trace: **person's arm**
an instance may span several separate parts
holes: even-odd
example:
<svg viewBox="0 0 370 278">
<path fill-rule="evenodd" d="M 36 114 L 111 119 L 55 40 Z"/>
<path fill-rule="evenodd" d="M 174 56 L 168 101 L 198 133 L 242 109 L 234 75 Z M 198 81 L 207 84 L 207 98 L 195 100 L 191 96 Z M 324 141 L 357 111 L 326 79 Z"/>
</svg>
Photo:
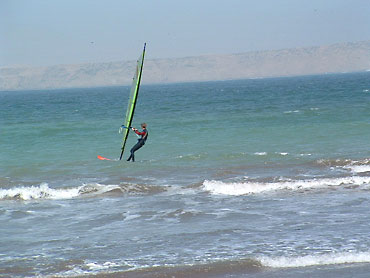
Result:
<svg viewBox="0 0 370 278">
<path fill-rule="evenodd" d="M 142 135 L 142 136 L 146 134 L 146 131 L 139 132 L 136 128 L 133 128 L 133 130 L 136 134 L 141 135 Z"/>
</svg>

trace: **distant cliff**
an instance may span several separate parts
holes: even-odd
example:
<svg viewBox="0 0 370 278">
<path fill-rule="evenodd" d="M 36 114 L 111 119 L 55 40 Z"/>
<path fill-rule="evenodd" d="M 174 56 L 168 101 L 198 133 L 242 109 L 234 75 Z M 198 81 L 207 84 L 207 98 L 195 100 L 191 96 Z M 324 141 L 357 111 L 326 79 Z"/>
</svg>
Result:
<svg viewBox="0 0 370 278">
<path fill-rule="evenodd" d="M 238 54 L 222 55 L 215 55 L 169 59 L 151 59 L 144 61 L 143 84 L 223 80 L 302 75 L 330 73 L 362 71 L 370 69 L 370 41 L 351 43 L 343 43 L 325 46 L 264 51 L 257 51 Z M 99 63 L 92 63 L 73 65 L 59 65 L 43 67 L 6 67 L 0 68 L 0 90 L 45 89 L 54 88 L 87 87 L 121 85 L 130 85 L 136 61 L 121 62 Z"/>
</svg>

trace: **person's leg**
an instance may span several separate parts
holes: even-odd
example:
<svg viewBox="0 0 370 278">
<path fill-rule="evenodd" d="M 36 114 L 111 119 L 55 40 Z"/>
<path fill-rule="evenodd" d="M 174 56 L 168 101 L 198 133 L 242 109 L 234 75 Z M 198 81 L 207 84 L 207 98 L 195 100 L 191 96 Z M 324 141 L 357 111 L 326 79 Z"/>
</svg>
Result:
<svg viewBox="0 0 370 278">
<path fill-rule="evenodd" d="M 132 162 L 135 162 L 135 158 L 134 153 L 137 149 L 133 149 L 135 148 L 131 149 L 131 156 Z"/>
<path fill-rule="evenodd" d="M 132 158 L 133 163 L 135 161 L 134 154 L 134 152 L 141 148 L 144 145 L 142 141 L 139 141 L 136 145 L 135 144 L 131 150 L 130 149 L 131 154 L 128 160 L 126 161 L 130 161 Z"/>
<path fill-rule="evenodd" d="M 132 152 L 127 160 L 128 161 L 130 161 L 132 157 Z"/>
</svg>

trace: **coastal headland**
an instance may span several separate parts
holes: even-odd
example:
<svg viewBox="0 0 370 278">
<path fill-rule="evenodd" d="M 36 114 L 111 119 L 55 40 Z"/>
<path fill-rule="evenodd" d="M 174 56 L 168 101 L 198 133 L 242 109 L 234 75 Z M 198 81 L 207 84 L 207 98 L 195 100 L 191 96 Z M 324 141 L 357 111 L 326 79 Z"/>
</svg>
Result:
<svg viewBox="0 0 370 278">
<path fill-rule="evenodd" d="M 341 43 L 331 45 L 264 51 L 255 51 L 237 54 L 219 55 L 211 55 L 165 59 L 150 59 L 150 51 L 145 64 L 145 71 L 143 75 L 144 84 L 208 81 L 293 76 L 319 74 L 365 71 L 370 69 L 370 40 L 361 42 Z M 115 61 L 117 62 L 72 64 L 37 67 L 24 66 L 0 67 L 0 90 L 50 89 L 80 87 L 117 86 L 130 84 L 136 61 Z"/>
</svg>

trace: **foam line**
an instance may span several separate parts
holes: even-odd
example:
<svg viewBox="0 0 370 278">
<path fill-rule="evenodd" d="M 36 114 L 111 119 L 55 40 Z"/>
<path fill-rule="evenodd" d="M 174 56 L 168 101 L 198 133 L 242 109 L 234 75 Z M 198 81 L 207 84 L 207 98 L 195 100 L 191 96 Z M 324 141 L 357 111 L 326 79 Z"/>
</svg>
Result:
<svg viewBox="0 0 370 278">
<path fill-rule="evenodd" d="M 212 194 L 229 195 L 241 195 L 261 193 L 265 192 L 283 190 L 299 190 L 306 189 L 323 188 L 332 186 L 347 185 L 362 185 L 370 183 L 370 177 L 366 177 L 350 176 L 352 177 L 332 178 L 315 179 L 275 182 L 270 183 L 256 182 L 234 183 L 226 183 L 221 181 L 217 181 L 211 180 L 212 181 L 205 180 L 203 183 L 203 189 L 212 193 Z"/>
<path fill-rule="evenodd" d="M 84 185 L 78 187 L 66 188 L 62 188 L 54 189 L 49 187 L 47 183 L 43 183 L 38 186 L 23 187 L 18 187 L 7 189 L 0 189 L 0 200 L 10 199 L 25 200 L 48 199 L 71 199 L 79 196 L 83 194 L 92 193 L 98 192 L 103 193 L 118 187 L 117 185 L 101 185 L 97 183 Z"/>
<path fill-rule="evenodd" d="M 287 268 L 304 267 L 322 265 L 346 264 L 359 263 L 370 263 L 370 252 L 343 252 L 341 253 L 320 254 L 314 255 L 310 255 L 298 257 L 288 257 L 284 256 L 278 257 L 261 257 L 260 259 L 261 263 L 265 266 L 277 268 Z"/>
</svg>

